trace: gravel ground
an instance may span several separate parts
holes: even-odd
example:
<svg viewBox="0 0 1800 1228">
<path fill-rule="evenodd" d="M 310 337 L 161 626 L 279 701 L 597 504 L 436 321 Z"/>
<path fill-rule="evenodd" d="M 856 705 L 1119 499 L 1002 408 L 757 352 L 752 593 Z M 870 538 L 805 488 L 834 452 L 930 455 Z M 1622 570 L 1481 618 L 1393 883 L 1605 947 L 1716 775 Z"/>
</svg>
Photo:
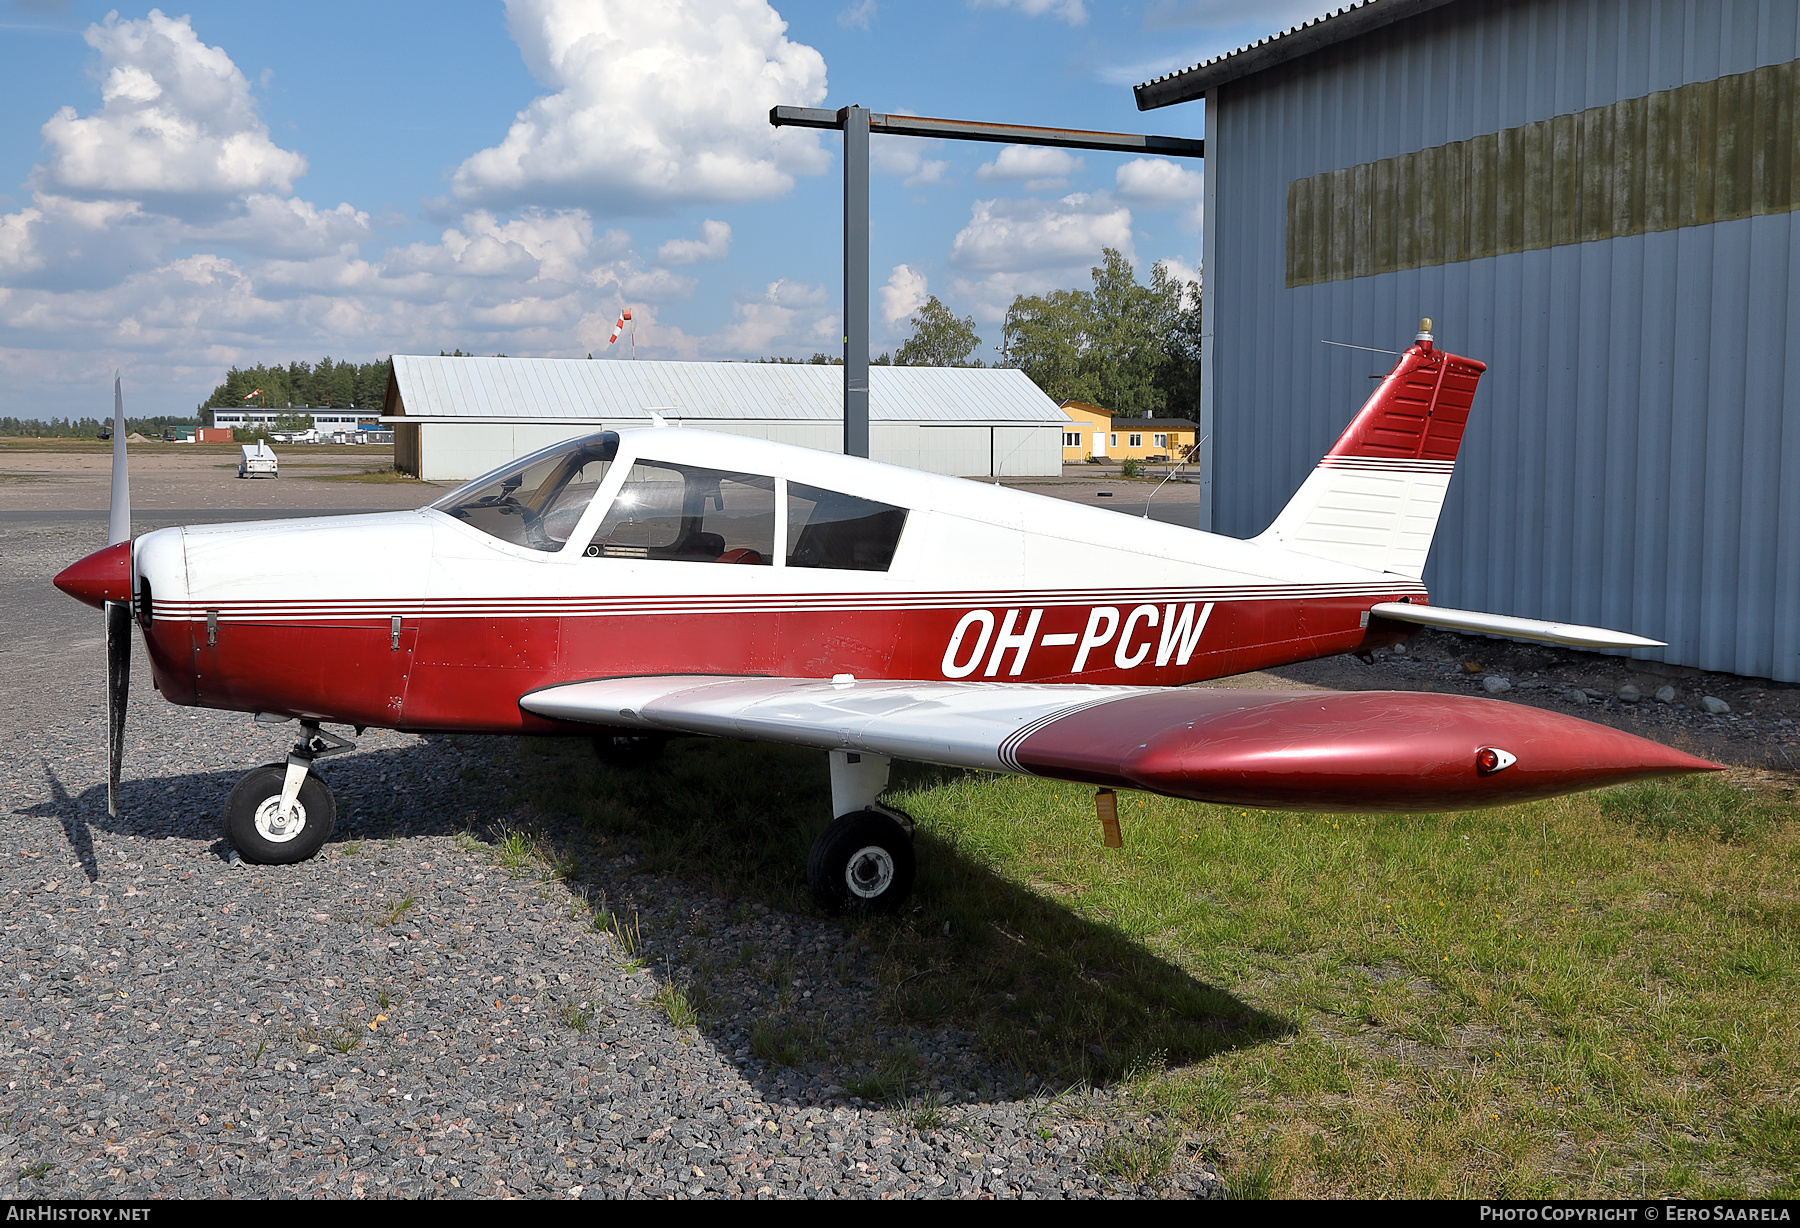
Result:
<svg viewBox="0 0 1800 1228">
<path fill-rule="evenodd" d="M 0 948 L 0 1197 L 343 1196 L 1205 1196 L 1219 1192 L 1215 1174 L 1190 1160 L 1152 1189 L 1108 1179 L 1102 1157 L 1109 1141 L 1146 1127 L 1121 1096 L 1086 1089 L 1051 1098 L 1021 1090 L 963 1034 L 882 1029 L 872 1011 L 873 983 L 847 930 L 829 921 L 698 895 L 683 884 L 635 872 L 631 857 L 550 828 L 509 799 L 513 741 L 368 733 L 358 750 L 322 765 L 339 799 L 339 831 L 320 858 L 294 868 L 240 865 L 218 835 L 218 813 L 243 770 L 282 757 L 290 732 L 235 715 L 176 708 L 154 695 L 138 648 L 119 817 L 106 816 L 101 616 L 49 589 L 49 576 L 102 541 L 103 525 L 12 522 L 0 528 L 0 597 L 13 638 L 0 648 L 0 897 L 11 898 Z M 900 1109 L 862 1103 L 808 1047 L 821 1034 L 870 1054 L 911 1053 L 923 1072 L 914 1100 Z M 661 1008 L 696 957 L 714 969 L 704 1030 Z M 756 1059 L 750 1030 L 776 1001 L 813 1031 L 782 1039 L 790 1066 Z M 500 833 L 535 826 L 566 876 L 518 856 Z"/>
</svg>

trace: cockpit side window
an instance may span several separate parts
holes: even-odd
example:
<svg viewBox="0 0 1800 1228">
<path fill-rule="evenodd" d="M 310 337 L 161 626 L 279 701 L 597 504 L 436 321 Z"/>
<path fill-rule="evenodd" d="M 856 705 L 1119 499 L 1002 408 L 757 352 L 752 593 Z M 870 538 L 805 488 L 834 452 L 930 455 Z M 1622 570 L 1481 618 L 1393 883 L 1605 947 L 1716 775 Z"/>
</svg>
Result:
<svg viewBox="0 0 1800 1228">
<path fill-rule="evenodd" d="M 430 505 L 505 542 L 550 553 L 562 549 L 606 476 L 618 449 L 618 434 L 607 432 L 551 446 L 477 479 Z"/>
<path fill-rule="evenodd" d="M 774 478 L 647 460 L 635 462 L 585 552 L 588 557 L 613 557 L 769 565 L 774 558 L 775 488 Z"/>
<path fill-rule="evenodd" d="M 789 482 L 788 491 L 787 566 L 874 571 L 888 571 L 906 521 L 906 509 L 842 493 Z"/>
</svg>

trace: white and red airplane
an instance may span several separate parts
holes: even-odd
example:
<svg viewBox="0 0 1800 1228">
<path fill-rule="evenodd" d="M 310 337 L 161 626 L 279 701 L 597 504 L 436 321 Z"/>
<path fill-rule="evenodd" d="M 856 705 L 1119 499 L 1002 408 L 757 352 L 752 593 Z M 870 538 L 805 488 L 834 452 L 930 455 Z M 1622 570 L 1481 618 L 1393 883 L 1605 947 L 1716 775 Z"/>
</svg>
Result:
<svg viewBox="0 0 1800 1228">
<path fill-rule="evenodd" d="M 802 745 L 829 751 L 834 815 L 809 856 L 809 883 L 822 908 L 891 907 L 908 893 L 914 872 L 909 819 L 880 803 L 892 756 L 1275 809 L 1415 811 L 1491 806 L 1718 765 L 1607 727 L 1515 704 L 1453 695 L 1177 689 L 1185 683 L 1400 642 L 1424 625 L 1598 648 L 1656 645 L 1624 633 L 1430 607 L 1421 575 L 1483 364 L 1441 351 L 1424 330 L 1266 532 L 1248 542 L 853 457 L 698 430 L 649 428 L 590 434 L 515 460 L 417 511 L 156 530 L 130 541 L 121 409 L 115 397 L 114 544 L 68 567 L 54 583 L 108 613 L 113 795 L 119 778 L 130 620 L 142 629 L 157 689 L 170 701 L 302 722 L 294 753 L 244 776 L 226 803 L 225 834 L 247 861 L 288 864 L 313 856 L 330 834 L 336 806 L 314 760 L 352 745 L 322 724 L 470 733 L 599 734 L 597 746 L 705 734 Z"/>
</svg>

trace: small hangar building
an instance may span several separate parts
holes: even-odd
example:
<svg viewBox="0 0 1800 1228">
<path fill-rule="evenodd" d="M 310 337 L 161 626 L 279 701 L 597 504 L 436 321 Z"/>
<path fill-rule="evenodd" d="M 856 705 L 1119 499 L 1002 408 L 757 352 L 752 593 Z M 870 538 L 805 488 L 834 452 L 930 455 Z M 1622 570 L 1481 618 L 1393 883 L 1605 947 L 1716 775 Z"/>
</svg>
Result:
<svg viewBox="0 0 1800 1228">
<path fill-rule="evenodd" d="M 384 414 L 395 422 L 395 466 L 426 480 L 467 480 L 539 447 L 601 429 L 652 425 L 654 413 L 671 424 L 745 435 L 840 453 L 843 439 L 842 368 L 808 364 L 394 356 Z M 872 459 L 952 476 L 1052 476 L 1061 474 L 1063 434 L 1071 419 L 1019 370 L 875 366 L 870 369 L 870 451 Z"/>
<path fill-rule="evenodd" d="M 1714 670 L 1800 682 L 1800 174 L 1800 5 L 1732 0 L 1369 0 L 1135 89 L 1140 110 L 1205 100 L 1204 398 L 1208 527 L 1241 537 L 1265 528 L 1393 360 L 1321 341 L 1399 350 L 1429 316 L 1441 347 L 1488 362 L 1426 576 L 1438 603 L 1611 626 L 1669 641 L 1668 649 L 1636 654 Z"/>
</svg>

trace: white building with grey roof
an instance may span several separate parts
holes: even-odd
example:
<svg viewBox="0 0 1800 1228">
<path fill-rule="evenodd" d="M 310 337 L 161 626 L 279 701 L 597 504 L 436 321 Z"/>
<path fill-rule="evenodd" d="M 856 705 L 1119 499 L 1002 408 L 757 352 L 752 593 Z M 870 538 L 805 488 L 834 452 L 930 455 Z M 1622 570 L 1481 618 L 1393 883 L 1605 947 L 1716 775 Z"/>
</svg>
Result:
<svg viewBox="0 0 1800 1228">
<path fill-rule="evenodd" d="M 695 427 L 837 452 L 842 450 L 842 370 L 836 366 L 756 363 L 454 357 L 394 355 L 383 417 L 394 420 L 397 468 L 426 480 L 467 480 L 531 450 L 600 429 L 650 425 L 659 416 L 673 426 Z M 876 460 L 951 476 L 1025 477 L 1061 474 L 1062 434 L 1071 419 L 1018 369 L 876 367 L 870 369 L 870 455 Z"/>
</svg>

